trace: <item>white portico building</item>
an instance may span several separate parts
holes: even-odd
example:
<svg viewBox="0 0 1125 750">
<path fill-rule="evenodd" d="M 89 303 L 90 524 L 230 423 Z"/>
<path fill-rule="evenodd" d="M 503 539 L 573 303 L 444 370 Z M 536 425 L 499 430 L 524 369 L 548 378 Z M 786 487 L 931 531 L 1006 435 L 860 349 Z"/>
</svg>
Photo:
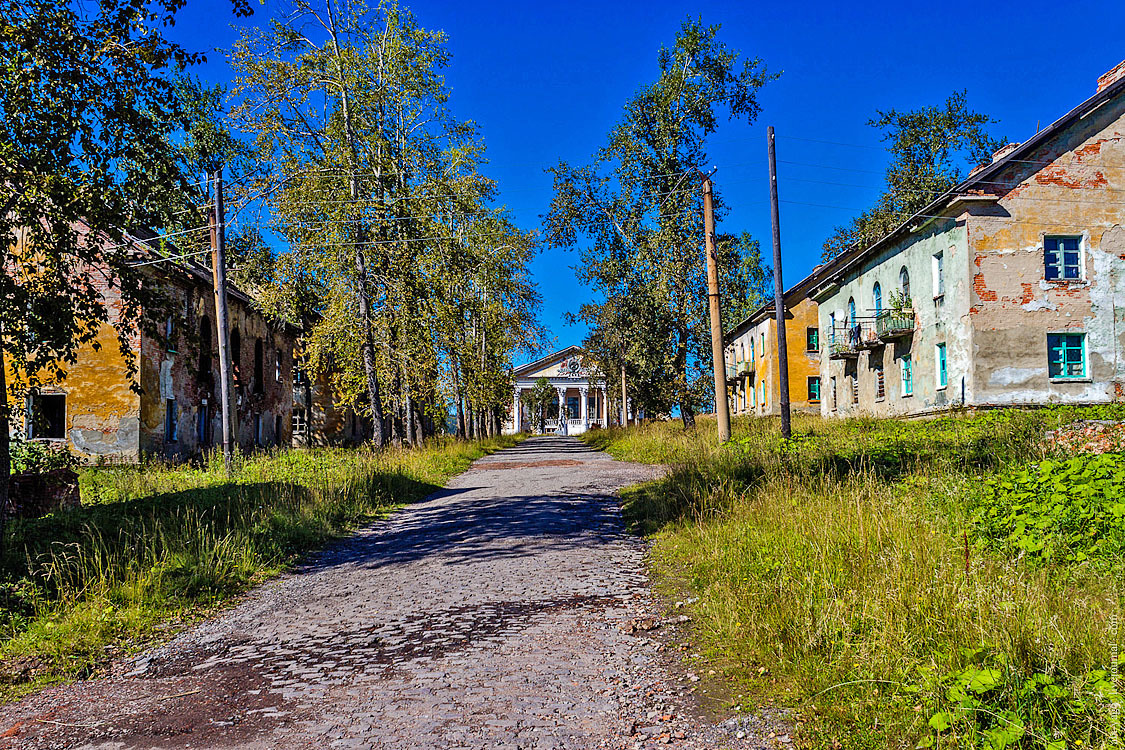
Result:
<svg viewBox="0 0 1125 750">
<path fill-rule="evenodd" d="M 581 348 L 572 346 L 515 369 L 513 373 L 515 384 L 511 411 L 502 432 L 510 434 L 531 429 L 532 425 L 528 408 L 521 400 L 521 393 L 534 389 L 539 378 L 546 378 L 555 391 L 555 396 L 548 409 L 545 427 L 546 432 L 564 432 L 571 435 L 580 434 L 592 428 L 605 428 L 608 412 L 607 395 L 604 377 L 594 369 L 583 365 Z"/>
</svg>

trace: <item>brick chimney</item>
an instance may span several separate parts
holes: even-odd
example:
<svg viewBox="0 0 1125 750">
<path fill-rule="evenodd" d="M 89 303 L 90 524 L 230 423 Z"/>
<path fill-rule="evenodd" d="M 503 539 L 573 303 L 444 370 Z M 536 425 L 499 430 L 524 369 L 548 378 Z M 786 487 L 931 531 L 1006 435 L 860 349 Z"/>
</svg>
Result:
<svg viewBox="0 0 1125 750">
<path fill-rule="evenodd" d="M 1097 92 L 1099 93 L 1125 76 L 1125 60 L 1112 69 L 1099 77 L 1097 84 Z"/>
</svg>

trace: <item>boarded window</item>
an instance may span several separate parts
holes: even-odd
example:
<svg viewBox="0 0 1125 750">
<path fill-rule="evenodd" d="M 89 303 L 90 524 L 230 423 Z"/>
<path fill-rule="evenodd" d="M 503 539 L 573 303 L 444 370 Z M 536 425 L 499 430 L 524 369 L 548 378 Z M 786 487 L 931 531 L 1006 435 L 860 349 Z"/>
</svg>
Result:
<svg viewBox="0 0 1125 750">
<path fill-rule="evenodd" d="M 292 432 L 294 437 L 304 437 L 307 433 L 307 421 L 305 409 L 294 409 L 292 415 Z"/>
<path fill-rule="evenodd" d="M 885 397 L 885 376 L 883 368 L 881 366 L 875 369 L 875 396 L 877 400 L 883 400 Z"/>
<path fill-rule="evenodd" d="M 852 404 L 854 405 L 859 403 L 859 389 L 858 376 L 851 376 L 851 386 Z"/>
<path fill-rule="evenodd" d="M 28 437 L 36 439 L 66 439 L 66 394 L 34 394 L 30 397 L 29 412 Z"/>
</svg>

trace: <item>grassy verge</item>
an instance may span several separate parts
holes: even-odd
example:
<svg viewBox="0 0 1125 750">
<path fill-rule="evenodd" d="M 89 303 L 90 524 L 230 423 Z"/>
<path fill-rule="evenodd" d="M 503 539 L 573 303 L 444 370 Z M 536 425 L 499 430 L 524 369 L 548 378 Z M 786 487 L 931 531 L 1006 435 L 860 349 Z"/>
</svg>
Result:
<svg viewBox="0 0 1125 750">
<path fill-rule="evenodd" d="M 738 422 L 731 446 L 714 446 L 713 423 L 690 435 L 672 423 L 592 435 L 590 441 L 624 459 L 668 462 L 674 466 L 667 478 L 626 492 L 626 515 L 638 531 L 652 535 L 655 576 L 668 588 L 694 595 L 695 651 L 724 678 L 732 705 L 773 698 L 794 709 L 802 746 L 819 748 L 1010 747 L 1050 749 L 1119 746 L 1117 717 L 1121 699 L 1113 661 L 1120 658 L 1118 625 L 1125 613 L 1118 585 L 1125 534 L 1125 458 L 1119 455 L 1057 457 L 1043 441 L 1045 431 L 1079 418 L 1125 418 L 1125 409 L 1105 408 L 990 413 L 920 422 L 799 419 L 793 441 L 782 441 L 772 421 Z"/>
<path fill-rule="evenodd" d="M 142 645 L 224 603 L 294 562 L 300 555 L 361 524 L 379 518 L 398 505 L 422 499 L 478 457 L 517 441 L 506 437 L 479 443 L 437 441 L 417 450 L 359 451 L 329 450 L 289 451 L 243 459 L 234 478 L 224 477 L 219 460 L 201 468 L 153 466 L 84 469 L 80 479 L 83 502 L 82 510 L 13 523 L 0 565 L 0 702 L 10 700 L 46 684 L 88 675 L 116 653 Z"/>
</svg>

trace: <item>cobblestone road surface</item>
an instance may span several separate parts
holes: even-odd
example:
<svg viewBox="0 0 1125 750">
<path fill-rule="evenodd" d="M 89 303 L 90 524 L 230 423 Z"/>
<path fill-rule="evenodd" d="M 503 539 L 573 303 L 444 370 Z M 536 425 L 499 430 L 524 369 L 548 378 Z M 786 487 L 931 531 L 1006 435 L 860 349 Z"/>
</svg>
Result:
<svg viewBox="0 0 1125 750">
<path fill-rule="evenodd" d="M 671 625 L 649 632 L 653 607 L 643 569 L 644 543 L 623 531 L 614 491 L 655 475 L 653 468 L 614 461 L 573 439 L 542 437 L 478 461 L 441 492 L 329 548 L 294 573 L 260 588 L 244 603 L 130 663 L 115 676 L 51 689 L 0 710 L 0 748 L 495 748 L 778 747 L 779 741 L 761 739 L 772 727 L 763 719 L 711 724 L 695 707 L 693 678 L 653 635 L 670 638 Z"/>
</svg>

